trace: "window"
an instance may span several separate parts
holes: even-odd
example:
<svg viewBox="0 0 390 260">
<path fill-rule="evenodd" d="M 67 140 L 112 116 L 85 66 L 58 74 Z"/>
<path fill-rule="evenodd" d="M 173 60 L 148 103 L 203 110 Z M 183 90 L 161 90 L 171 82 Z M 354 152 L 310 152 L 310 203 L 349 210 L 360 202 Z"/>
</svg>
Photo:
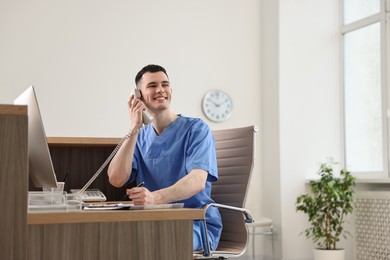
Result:
<svg viewBox="0 0 390 260">
<path fill-rule="evenodd" d="M 374 177 L 379 176 L 388 176 L 387 167 L 388 163 L 387 122 L 387 94 L 385 66 L 387 62 L 385 56 L 386 50 L 385 46 L 386 34 L 385 22 L 386 14 L 384 10 L 385 0 L 343 0 L 343 24 L 341 29 L 343 46 L 343 53 L 342 57 L 343 63 L 344 115 L 344 139 L 345 163 L 349 170 L 358 175 Z"/>
<path fill-rule="evenodd" d="M 380 11 L 380 0 L 344 0 L 343 17 L 344 24 L 349 24 L 358 20 L 363 19 L 372 15 L 378 14 Z"/>
</svg>

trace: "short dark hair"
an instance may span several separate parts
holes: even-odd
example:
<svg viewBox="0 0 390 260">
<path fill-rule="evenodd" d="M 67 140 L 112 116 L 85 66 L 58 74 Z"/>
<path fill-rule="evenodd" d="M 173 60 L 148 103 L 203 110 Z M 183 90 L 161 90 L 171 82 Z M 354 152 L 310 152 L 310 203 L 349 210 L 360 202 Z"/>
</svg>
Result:
<svg viewBox="0 0 390 260">
<path fill-rule="evenodd" d="M 137 74 L 135 78 L 135 82 L 137 86 L 139 82 L 144 74 L 147 72 L 153 73 L 160 72 L 160 71 L 166 74 L 167 77 L 169 78 L 167 73 L 165 69 L 162 66 L 153 64 L 149 64 L 142 68 Z"/>
</svg>

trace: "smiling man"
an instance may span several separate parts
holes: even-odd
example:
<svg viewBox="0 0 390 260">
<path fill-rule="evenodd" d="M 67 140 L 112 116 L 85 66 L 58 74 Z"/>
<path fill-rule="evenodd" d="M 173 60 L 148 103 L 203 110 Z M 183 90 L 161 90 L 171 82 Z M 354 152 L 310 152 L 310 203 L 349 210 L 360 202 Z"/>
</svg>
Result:
<svg viewBox="0 0 390 260">
<path fill-rule="evenodd" d="M 193 208 L 201 208 L 205 205 L 214 201 L 210 198 L 211 188 L 211 183 L 217 181 L 218 177 L 215 145 L 213 137 L 207 124 L 199 118 L 190 118 L 173 112 L 170 108 L 172 97 L 172 90 L 166 70 L 158 65 L 147 65 L 135 76 L 135 83 L 141 94 L 141 98 L 137 99 L 133 93 L 128 102 L 131 127 L 129 137 L 123 144 L 109 166 L 108 173 L 110 183 L 117 187 L 121 187 L 125 184 L 134 180 L 138 183 L 144 183 L 144 187 L 137 187 L 127 190 L 128 197 L 137 205 L 147 205 L 179 202 L 184 203 L 184 207 Z M 211 249 L 215 250 L 218 244 L 222 227 L 221 219 L 218 209 L 210 206 L 206 214 L 206 220 L 210 241 Z M 199 222 L 194 221 L 194 250 L 198 250 L 203 248 L 201 237 L 202 228 Z M 153 121 L 144 127 L 142 117 L 146 109 L 153 117 Z"/>
</svg>

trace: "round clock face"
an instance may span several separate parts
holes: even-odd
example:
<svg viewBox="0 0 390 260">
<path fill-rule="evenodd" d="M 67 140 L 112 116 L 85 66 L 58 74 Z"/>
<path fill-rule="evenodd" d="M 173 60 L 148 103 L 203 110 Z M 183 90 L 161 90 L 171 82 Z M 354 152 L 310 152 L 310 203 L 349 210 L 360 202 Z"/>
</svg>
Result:
<svg viewBox="0 0 390 260">
<path fill-rule="evenodd" d="M 232 105 L 232 100 L 228 94 L 220 90 L 214 90 L 207 92 L 203 98 L 202 107 L 203 111 L 207 118 L 218 123 L 227 119 L 231 116 L 233 104 Z"/>
</svg>

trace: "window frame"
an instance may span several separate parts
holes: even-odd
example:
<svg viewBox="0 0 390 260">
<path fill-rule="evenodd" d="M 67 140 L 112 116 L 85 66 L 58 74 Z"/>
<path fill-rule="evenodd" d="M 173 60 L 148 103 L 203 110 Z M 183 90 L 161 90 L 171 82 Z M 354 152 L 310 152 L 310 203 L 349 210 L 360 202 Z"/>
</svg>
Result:
<svg viewBox="0 0 390 260">
<path fill-rule="evenodd" d="M 388 106 L 390 95 L 389 87 L 387 83 L 388 78 L 387 75 L 390 75 L 390 69 L 388 65 L 390 60 L 390 24 L 390 0 L 380 0 L 380 12 L 344 25 L 344 1 L 340 1 L 340 18 L 340 47 L 341 89 L 341 93 L 342 113 L 341 117 L 342 121 L 342 152 L 341 150 L 343 166 L 348 167 L 346 164 L 346 156 L 347 152 L 346 143 L 345 99 L 345 67 L 344 56 L 345 52 L 344 48 L 345 44 L 344 38 L 345 34 L 361 29 L 376 23 L 379 23 L 380 29 L 380 36 L 381 70 L 381 95 L 382 107 L 381 111 L 382 125 L 382 141 L 383 171 L 379 172 L 366 172 L 360 171 L 352 172 L 354 175 L 360 178 L 369 179 L 388 178 L 390 177 L 389 166 L 389 133 L 388 129 L 390 129 L 390 110 Z"/>
</svg>

